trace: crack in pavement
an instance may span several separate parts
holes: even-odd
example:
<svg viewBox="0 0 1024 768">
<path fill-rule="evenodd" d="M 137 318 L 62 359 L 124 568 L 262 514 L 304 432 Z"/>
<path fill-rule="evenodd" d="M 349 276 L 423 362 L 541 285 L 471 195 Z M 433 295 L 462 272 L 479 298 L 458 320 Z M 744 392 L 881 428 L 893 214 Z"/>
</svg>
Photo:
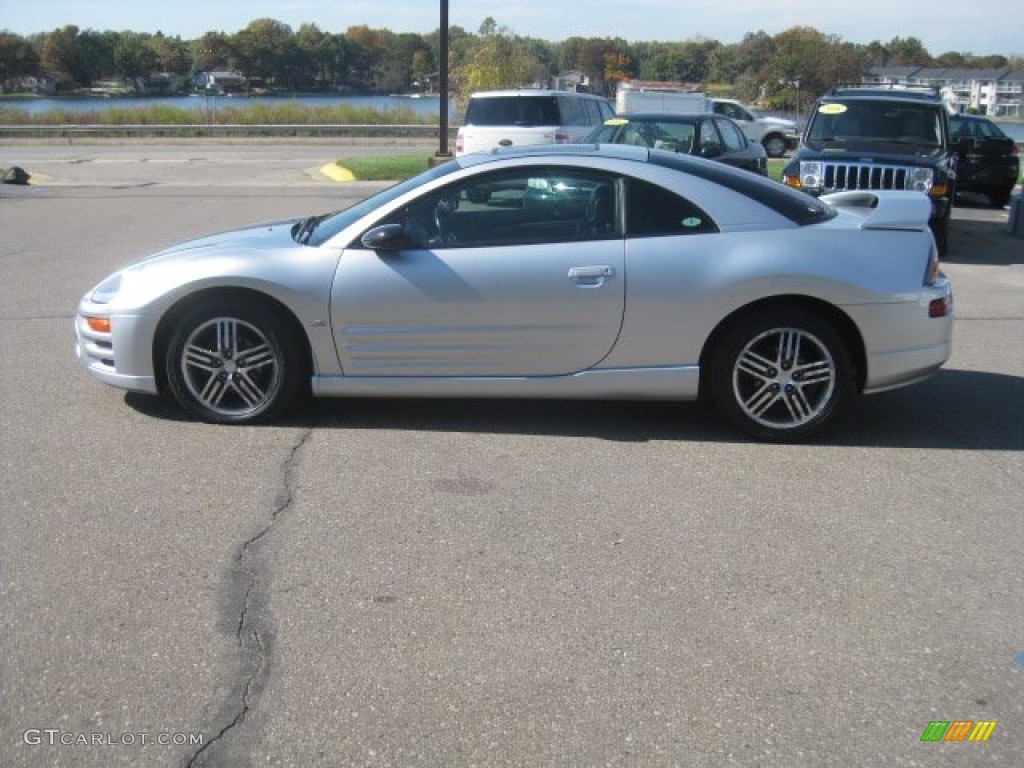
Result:
<svg viewBox="0 0 1024 768">
<path fill-rule="evenodd" d="M 221 610 L 223 628 L 234 633 L 239 649 L 240 665 L 235 684 L 214 721 L 226 723 L 185 762 L 187 768 L 197 768 L 211 759 L 212 748 L 221 743 L 222 738 L 243 723 L 262 692 L 269 677 L 272 646 L 268 597 L 270 564 L 262 553 L 263 542 L 294 502 L 293 477 L 300 454 L 312 435 L 312 429 L 306 427 L 293 444 L 281 467 L 281 490 L 277 495 L 267 525 L 242 543 L 234 556 L 229 570 L 227 595 Z M 222 759 L 217 764 L 226 764 Z"/>
</svg>

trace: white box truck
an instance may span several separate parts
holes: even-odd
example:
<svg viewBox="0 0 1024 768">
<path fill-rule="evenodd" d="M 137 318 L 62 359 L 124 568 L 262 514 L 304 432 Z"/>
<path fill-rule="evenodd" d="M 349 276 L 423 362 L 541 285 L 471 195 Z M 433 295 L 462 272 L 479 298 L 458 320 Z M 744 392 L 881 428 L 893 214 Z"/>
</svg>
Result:
<svg viewBox="0 0 1024 768">
<path fill-rule="evenodd" d="M 679 114 L 712 113 L 721 114 L 734 120 L 749 139 L 763 145 L 768 157 L 782 157 L 787 149 L 795 147 L 799 137 L 795 121 L 782 118 L 757 116 L 750 108 L 737 101 L 729 99 L 710 98 L 703 92 L 685 84 L 642 81 L 627 81 L 619 85 L 616 97 L 616 112 L 620 114 L 644 112 L 674 113 Z"/>
</svg>

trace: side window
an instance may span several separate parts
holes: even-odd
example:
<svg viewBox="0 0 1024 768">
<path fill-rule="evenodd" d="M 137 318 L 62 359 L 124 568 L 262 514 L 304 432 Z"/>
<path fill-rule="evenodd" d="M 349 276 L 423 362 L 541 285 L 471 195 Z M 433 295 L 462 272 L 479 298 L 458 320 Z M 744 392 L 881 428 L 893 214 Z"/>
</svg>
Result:
<svg viewBox="0 0 1024 768">
<path fill-rule="evenodd" d="M 724 102 L 714 102 L 713 107 L 714 114 L 715 113 L 736 119 L 736 111 L 734 105 Z"/>
<path fill-rule="evenodd" d="M 712 233 L 718 231 L 718 227 L 708 214 L 691 202 L 659 186 L 636 179 L 630 179 L 626 192 L 626 231 L 630 237 L 645 237 Z"/>
<path fill-rule="evenodd" d="M 382 223 L 401 223 L 412 247 L 435 249 L 442 248 L 491 247 L 579 241 L 621 237 L 618 184 L 615 176 L 581 171 L 577 168 L 542 166 L 476 176 L 421 197 Z"/>
<path fill-rule="evenodd" d="M 570 97 L 559 97 L 558 100 L 561 116 L 560 124 L 564 126 L 582 126 L 589 125 L 586 115 L 582 100 Z"/>
<path fill-rule="evenodd" d="M 602 122 L 605 120 L 613 118 L 615 113 L 613 109 L 609 103 L 603 99 L 596 102 L 600 113 L 600 118 Z"/>
<path fill-rule="evenodd" d="M 699 147 L 702 152 L 710 148 L 716 147 L 720 149 L 722 145 L 721 139 L 715 126 L 713 120 L 706 119 L 701 123 L 700 130 Z"/>
<path fill-rule="evenodd" d="M 727 120 L 720 119 L 715 121 L 721 134 L 726 149 L 730 151 L 737 151 L 742 150 L 746 147 L 747 142 L 745 137 L 735 124 Z"/>
</svg>

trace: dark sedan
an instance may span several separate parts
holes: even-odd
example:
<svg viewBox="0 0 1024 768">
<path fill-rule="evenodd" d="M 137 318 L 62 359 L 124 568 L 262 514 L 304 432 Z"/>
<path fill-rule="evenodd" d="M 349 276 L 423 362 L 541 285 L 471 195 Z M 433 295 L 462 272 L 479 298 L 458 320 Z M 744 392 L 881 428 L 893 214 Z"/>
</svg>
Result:
<svg viewBox="0 0 1024 768">
<path fill-rule="evenodd" d="M 1008 136 L 992 121 L 986 118 L 966 115 L 952 115 L 949 120 L 952 143 L 958 155 L 957 176 L 957 188 L 959 192 L 975 192 L 985 194 L 993 207 L 1001 208 L 1007 205 L 1020 173 L 1019 150 L 1014 140 Z"/>
<path fill-rule="evenodd" d="M 582 141 L 589 143 L 631 144 L 672 151 L 711 159 L 760 174 L 767 174 L 767 158 L 765 150 L 760 144 L 749 140 L 733 120 L 719 115 L 707 114 L 672 114 L 639 113 L 621 115 L 605 121 Z"/>
</svg>

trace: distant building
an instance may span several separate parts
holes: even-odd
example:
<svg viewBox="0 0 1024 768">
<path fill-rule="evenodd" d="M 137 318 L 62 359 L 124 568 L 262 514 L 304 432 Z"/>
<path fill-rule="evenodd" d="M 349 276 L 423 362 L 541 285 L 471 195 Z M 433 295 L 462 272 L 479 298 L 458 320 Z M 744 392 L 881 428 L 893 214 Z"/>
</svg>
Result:
<svg viewBox="0 0 1024 768">
<path fill-rule="evenodd" d="M 864 84 L 876 84 L 910 86 L 929 86 L 938 88 L 957 111 L 968 111 L 995 116 L 1024 117 L 1024 70 L 996 69 L 955 69 L 908 67 L 876 67 L 869 70 L 863 77 Z"/>
<path fill-rule="evenodd" d="M 197 88 L 223 95 L 246 92 L 248 83 L 245 76 L 236 71 L 213 71 L 209 72 L 198 72 L 192 80 Z"/>
<path fill-rule="evenodd" d="M 590 79 L 580 71 L 572 70 L 551 78 L 546 86 L 552 90 L 588 92 L 590 89 Z"/>
</svg>

